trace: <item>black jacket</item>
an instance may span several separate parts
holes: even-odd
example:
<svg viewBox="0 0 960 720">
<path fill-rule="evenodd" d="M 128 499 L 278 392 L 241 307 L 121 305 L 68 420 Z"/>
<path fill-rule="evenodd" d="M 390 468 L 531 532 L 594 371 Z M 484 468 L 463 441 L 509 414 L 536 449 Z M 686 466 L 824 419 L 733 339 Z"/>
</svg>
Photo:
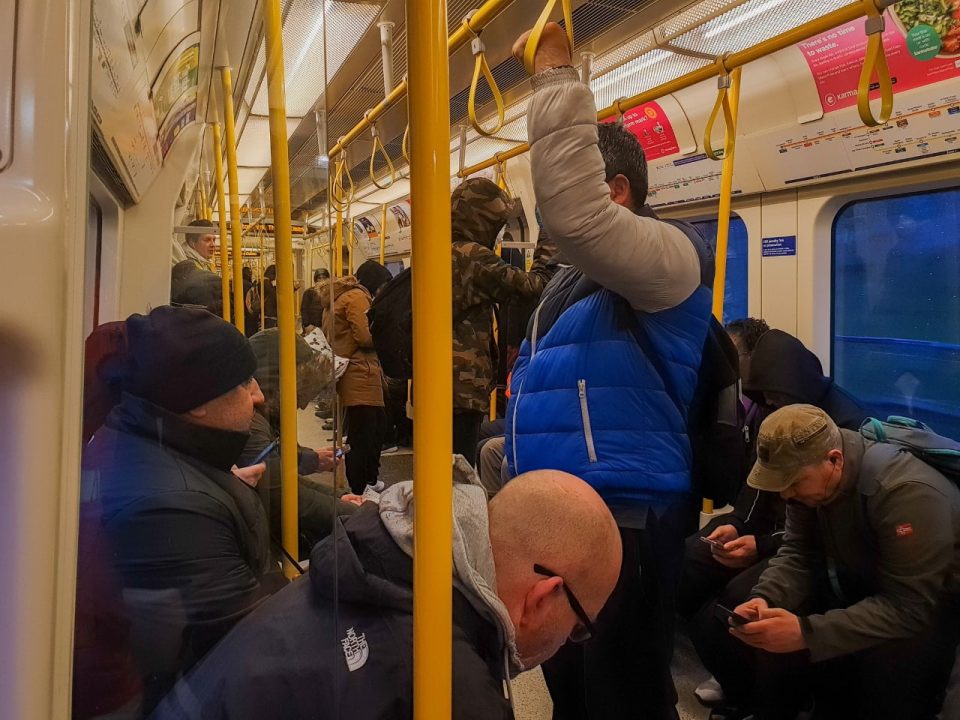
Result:
<svg viewBox="0 0 960 720">
<path fill-rule="evenodd" d="M 83 528 L 101 539 L 81 538 L 81 542 L 104 545 L 121 594 L 118 613 L 131 624 L 130 648 L 142 678 L 145 710 L 151 709 L 185 670 L 189 669 L 237 622 L 265 597 L 262 581 L 268 562 L 269 540 L 266 516 L 255 491 L 229 472 L 248 438 L 246 434 L 196 426 L 140 398 L 126 394 L 84 451 L 81 507 L 94 508 L 99 516 Z"/>
<path fill-rule="evenodd" d="M 241 623 L 166 699 L 154 715 L 153 720 L 263 720 L 269 718 L 379 720 L 412 719 L 412 559 L 395 544 L 381 521 L 376 503 L 366 503 L 347 523 L 336 522 L 335 534 L 313 548 L 309 579 L 296 580 Z M 457 589 L 453 593 L 453 717 L 459 720 L 494 720 L 514 717 L 502 687 L 505 651 L 493 621 L 481 615 Z"/>
</svg>

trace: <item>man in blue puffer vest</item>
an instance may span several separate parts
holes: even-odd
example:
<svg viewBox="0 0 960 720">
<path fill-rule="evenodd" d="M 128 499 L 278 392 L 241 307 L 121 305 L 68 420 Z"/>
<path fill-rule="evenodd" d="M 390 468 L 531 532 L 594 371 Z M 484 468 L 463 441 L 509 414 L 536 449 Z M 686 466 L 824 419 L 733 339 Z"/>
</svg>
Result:
<svg viewBox="0 0 960 720">
<path fill-rule="evenodd" d="M 537 49 L 528 122 L 534 189 L 547 231 L 573 266 L 556 275 L 544 292 L 513 371 L 512 396 L 507 413 L 506 453 L 511 477 L 538 468 L 559 468 L 585 479 L 605 499 L 621 529 L 624 551 L 621 580 L 600 617 L 597 636 L 585 644 L 569 645 L 543 667 L 554 702 L 554 718 L 676 718 L 676 694 L 670 673 L 675 591 L 684 538 L 695 516 L 691 492 L 692 451 L 688 430 L 688 411 L 695 392 L 711 311 L 712 254 L 694 229 L 683 223 L 661 221 L 645 203 L 648 188 L 645 156 L 637 139 L 620 124 L 597 126 L 594 96 L 574 70 L 566 37 L 559 25 L 548 24 Z M 525 35 L 513 49 L 522 58 Z"/>
</svg>

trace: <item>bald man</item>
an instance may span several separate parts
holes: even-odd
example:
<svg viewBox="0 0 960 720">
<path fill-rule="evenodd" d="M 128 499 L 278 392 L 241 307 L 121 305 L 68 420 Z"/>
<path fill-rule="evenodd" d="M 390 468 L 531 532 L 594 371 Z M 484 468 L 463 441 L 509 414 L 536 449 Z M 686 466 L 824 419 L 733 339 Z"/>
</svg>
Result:
<svg viewBox="0 0 960 720">
<path fill-rule="evenodd" d="M 369 502 L 312 551 L 309 577 L 292 583 L 247 618 L 166 698 L 153 718 L 159 720 L 195 718 L 243 720 L 282 716 L 285 720 L 338 718 L 399 720 L 412 717 L 413 491 L 411 481 L 389 487 L 376 502 Z M 603 500 L 585 482 L 563 472 L 544 470 L 518 476 L 487 505 L 486 494 L 469 465 L 460 457 L 454 463 L 453 612 L 453 717 L 459 720 L 513 718 L 509 679 L 551 657 L 565 642 L 586 640 L 618 579 L 622 551 L 617 527 Z"/>
</svg>

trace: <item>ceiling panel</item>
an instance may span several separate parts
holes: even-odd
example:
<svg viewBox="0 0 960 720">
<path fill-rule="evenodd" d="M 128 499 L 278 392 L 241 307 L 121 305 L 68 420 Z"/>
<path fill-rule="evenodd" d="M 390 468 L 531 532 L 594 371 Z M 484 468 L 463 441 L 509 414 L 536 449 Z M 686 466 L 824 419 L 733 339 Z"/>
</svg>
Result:
<svg viewBox="0 0 960 720">
<path fill-rule="evenodd" d="M 252 115 L 248 119 L 237 147 L 237 160 L 239 166 L 269 166 L 271 161 L 269 118 Z M 287 118 L 287 135 L 291 134 L 298 124 L 300 119 L 292 118 Z"/>
</svg>

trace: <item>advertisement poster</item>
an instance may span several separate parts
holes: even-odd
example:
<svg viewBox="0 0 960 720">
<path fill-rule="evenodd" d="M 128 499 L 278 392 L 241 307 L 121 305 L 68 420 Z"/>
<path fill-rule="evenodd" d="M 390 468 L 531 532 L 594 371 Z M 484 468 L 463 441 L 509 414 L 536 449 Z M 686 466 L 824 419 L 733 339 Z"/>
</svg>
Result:
<svg viewBox="0 0 960 720">
<path fill-rule="evenodd" d="M 656 101 L 651 101 L 628 110 L 623 117 L 624 126 L 634 134 L 640 142 L 648 161 L 678 153 L 680 148 L 676 134 L 668 117 L 660 105 Z M 616 122 L 618 118 L 609 118 L 603 122 Z"/>
<path fill-rule="evenodd" d="M 896 93 L 960 76 L 960 0 L 901 0 L 894 11 L 887 11 L 883 41 L 892 82 Z M 797 46 L 807 63 L 816 84 L 824 112 L 829 112 L 856 105 L 859 79 L 866 51 L 865 19 L 860 19 L 801 42 Z"/>
<path fill-rule="evenodd" d="M 199 61 L 199 32 L 181 42 L 181 49 L 174 53 L 159 76 L 152 94 L 155 113 L 160 125 L 159 140 L 161 153 L 164 158 L 181 130 L 196 120 Z"/>
</svg>

